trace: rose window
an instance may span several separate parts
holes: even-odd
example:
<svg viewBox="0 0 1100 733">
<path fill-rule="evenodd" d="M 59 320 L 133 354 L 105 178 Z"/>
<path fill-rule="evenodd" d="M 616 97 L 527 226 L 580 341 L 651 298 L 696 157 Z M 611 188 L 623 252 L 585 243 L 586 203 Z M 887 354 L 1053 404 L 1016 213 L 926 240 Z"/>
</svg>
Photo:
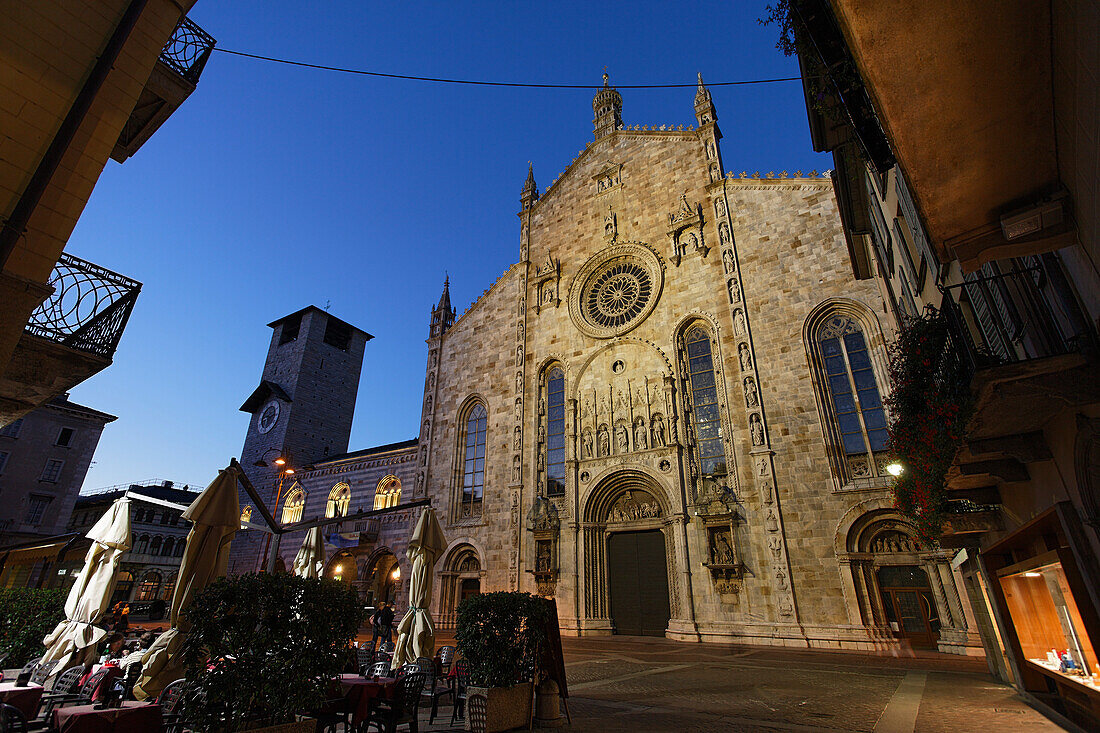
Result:
<svg viewBox="0 0 1100 733">
<path fill-rule="evenodd" d="M 625 333 L 640 323 L 654 307 L 662 284 L 663 274 L 659 260 L 651 250 L 641 244 L 623 244 L 604 250 L 585 264 L 572 285 L 569 304 L 571 318 L 581 331 L 598 338 L 607 338 Z"/>
</svg>

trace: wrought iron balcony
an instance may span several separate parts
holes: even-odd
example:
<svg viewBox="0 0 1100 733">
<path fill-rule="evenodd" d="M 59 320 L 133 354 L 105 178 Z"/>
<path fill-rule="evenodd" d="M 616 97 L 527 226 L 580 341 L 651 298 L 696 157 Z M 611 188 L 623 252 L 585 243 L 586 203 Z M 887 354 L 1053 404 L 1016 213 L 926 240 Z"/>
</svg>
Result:
<svg viewBox="0 0 1100 733">
<path fill-rule="evenodd" d="M 983 266 L 982 270 L 967 276 L 965 282 L 946 288 L 942 312 L 947 320 L 958 356 L 963 359 L 971 375 L 980 369 L 1079 352 L 1093 347 L 1095 338 L 1068 284 L 1066 276 L 1057 260 L 1048 254 L 1015 260 L 1000 267 L 993 263 Z"/>
<path fill-rule="evenodd" d="M 161 52 L 159 60 L 177 72 L 185 79 L 193 84 L 197 83 L 203 69 L 216 43 L 215 39 L 185 16 L 179 23 Z"/>
<path fill-rule="evenodd" d="M 48 282 L 55 292 L 32 313 L 26 327 L 28 333 L 77 350 L 94 354 L 108 360 L 112 358 L 141 289 L 141 283 L 63 252 Z"/>
<path fill-rule="evenodd" d="M 195 89 L 201 74 L 215 46 L 215 39 L 190 20 L 184 17 L 176 27 L 162 50 L 130 116 L 120 132 L 111 157 L 121 163 L 136 152 L 189 96 Z"/>
</svg>

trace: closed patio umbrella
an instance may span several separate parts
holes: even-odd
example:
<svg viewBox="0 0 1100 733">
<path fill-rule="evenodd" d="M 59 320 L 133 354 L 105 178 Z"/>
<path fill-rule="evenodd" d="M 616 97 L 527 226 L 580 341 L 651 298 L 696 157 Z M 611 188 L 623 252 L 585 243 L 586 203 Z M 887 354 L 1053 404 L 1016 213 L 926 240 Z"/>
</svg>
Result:
<svg viewBox="0 0 1100 733">
<path fill-rule="evenodd" d="M 325 551 L 321 527 L 312 527 L 307 532 L 302 545 L 294 560 L 293 571 L 295 575 L 305 578 L 320 578 L 323 572 Z"/>
<path fill-rule="evenodd" d="M 106 612 L 115 584 L 117 568 L 122 554 L 131 547 L 130 499 L 123 497 L 114 502 L 111 507 L 86 535 L 92 542 L 85 559 L 85 563 L 69 593 L 65 605 L 66 620 L 60 623 L 43 641 L 47 649 L 42 662 L 56 661 L 54 676 L 75 664 L 86 664 L 94 660 L 99 642 L 107 636 L 106 631 L 92 624 Z"/>
<path fill-rule="evenodd" d="M 231 539 L 240 526 L 240 509 L 237 485 L 238 470 L 230 467 L 220 471 L 218 476 L 181 515 L 192 522 L 173 595 L 170 618 L 171 627 L 160 636 L 142 658 L 142 675 L 133 693 L 139 700 L 156 696 L 169 683 L 184 676 L 184 669 L 179 657 L 179 652 L 189 627 L 181 613 L 201 590 L 226 573 Z"/>
<path fill-rule="evenodd" d="M 411 563 L 409 609 L 398 626 L 398 638 L 392 664 L 394 669 L 419 657 L 433 657 L 435 644 L 433 623 L 428 609 L 431 599 L 434 563 L 445 549 L 447 542 L 440 524 L 433 510 L 429 506 L 421 514 L 408 545 L 407 555 Z"/>
</svg>

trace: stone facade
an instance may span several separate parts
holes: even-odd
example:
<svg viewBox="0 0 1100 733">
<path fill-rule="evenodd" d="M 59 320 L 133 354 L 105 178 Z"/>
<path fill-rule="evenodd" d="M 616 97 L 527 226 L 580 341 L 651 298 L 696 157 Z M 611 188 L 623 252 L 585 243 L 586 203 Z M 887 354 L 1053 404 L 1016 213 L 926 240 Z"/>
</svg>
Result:
<svg viewBox="0 0 1100 733">
<path fill-rule="evenodd" d="M 521 193 L 518 259 L 456 320 L 447 287 L 431 318 L 419 441 L 392 451 L 377 449 L 317 463 L 299 479 L 308 490 L 304 516 L 316 516 L 340 480 L 348 482 L 352 508 L 372 503 L 387 471 L 401 479 L 403 500 L 431 498 L 450 543 L 439 564 L 433 612 L 444 625 L 453 621 L 455 606 L 470 591 L 518 589 L 555 597 L 563 633 L 583 635 L 623 633 L 625 620 L 614 608 L 618 567 L 611 546 L 619 537 L 662 532 L 668 612 L 659 629 L 676 639 L 859 648 L 897 644 L 873 578 L 881 566 L 924 567 L 945 629 L 959 594 L 938 571 L 944 559 L 922 551 L 907 524 L 892 511 L 882 449 L 843 450 L 818 343 L 829 328 L 862 334 L 870 364 L 862 377 L 886 388 L 883 301 L 873 281 L 853 282 L 831 180 L 824 175 L 723 174 L 717 113 L 701 80 L 695 97 L 696 126 L 648 128 L 622 125 L 622 97 L 606 84 L 593 101 L 595 138 L 541 197 L 531 171 Z M 403 564 L 405 537 L 395 523 L 390 533 L 351 535 L 341 557 L 358 557 L 357 578 L 378 577 L 377 561 L 391 552 Z M 281 556 L 289 566 L 298 545 L 286 541 Z M 397 463 L 384 471 L 371 462 L 390 454 Z"/>
</svg>

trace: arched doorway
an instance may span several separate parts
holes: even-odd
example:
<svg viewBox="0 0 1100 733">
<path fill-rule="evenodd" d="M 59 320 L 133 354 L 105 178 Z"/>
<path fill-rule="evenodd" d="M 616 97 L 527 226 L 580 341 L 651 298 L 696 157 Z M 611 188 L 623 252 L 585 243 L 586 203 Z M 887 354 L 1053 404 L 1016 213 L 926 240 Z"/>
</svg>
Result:
<svg viewBox="0 0 1100 733">
<path fill-rule="evenodd" d="M 664 636 L 672 614 L 670 588 L 672 545 L 667 512 L 663 499 L 665 492 L 653 478 L 639 471 L 627 470 L 612 474 L 596 485 L 585 507 L 585 549 L 586 613 L 589 619 L 606 619 L 611 633 L 630 635 Z"/>
<path fill-rule="evenodd" d="M 966 639 L 966 621 L 949 563 L 949 553 L 923 547 L 910 523 L 892 509 L 867 507 L 868 511 L 854 518 L 846 529 L 845 549 L 837 555 L 842 565 L 850 568 L 850 585 L 846 584 L 854 593 L 852 614 L 884 642 L 919 648 L 952 650 Z"/>
<path fill-rule="evenodd" d="M 476 549 L 469 544 L 462 544 L 452 549 L 445 561 L 440 583 L 440 625 L 447 628 L 453 628 L 456 620 L 457 609 L 463 600 L 481 592 L 481 563 Z"/>
<path fill-rule="evenodd" d="M 350 553 L 346 551 L 338 551 L 330 560 L 324 572 L 325 577 L 341 581 L 348 585 L 353 585 L 357 579 L 357 570 L 354 556 Z"/>
<path fill-rule="evenodd" d="M 397 558 L 387 549 L 383 548 L 374 554 L 366 563 L 364 590 L 364 604 L 369 607 L 377 607 L 383 602 L 393 605 L 397 600 L 398 591 L 400 587 L 401 573 Z"/>
</svg>

